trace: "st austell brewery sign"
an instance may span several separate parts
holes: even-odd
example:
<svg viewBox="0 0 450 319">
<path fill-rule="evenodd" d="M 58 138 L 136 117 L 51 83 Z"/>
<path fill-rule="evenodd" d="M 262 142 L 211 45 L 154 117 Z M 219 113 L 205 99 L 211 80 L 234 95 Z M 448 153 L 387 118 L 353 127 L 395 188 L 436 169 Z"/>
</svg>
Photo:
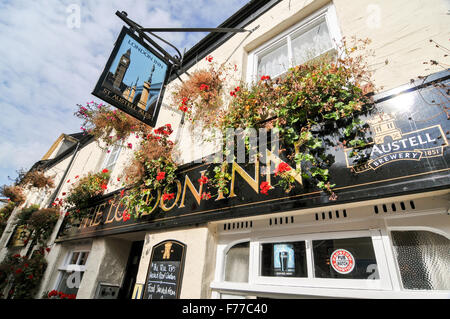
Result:
<svg viewBox="0 0 450 319">
<path fill-rule="evenodd" d="M 170 73 L 171 65 L 165 61 L 162 55 L 152 48 L 127 28 L 125 26 L 121 32 L 104 70 L 92 94 L 97 97 L 127 113 L 141 121 L 151 126 L 155 126 L 163 96 L 164 88 Z"/>
</svg>

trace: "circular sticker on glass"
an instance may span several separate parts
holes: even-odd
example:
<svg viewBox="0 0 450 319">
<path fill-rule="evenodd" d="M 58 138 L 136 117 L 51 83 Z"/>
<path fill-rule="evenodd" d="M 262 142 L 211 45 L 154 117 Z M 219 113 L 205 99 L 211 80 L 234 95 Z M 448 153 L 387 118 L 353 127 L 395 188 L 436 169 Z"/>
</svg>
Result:
<svg viewBox="0 0 450 319">
<path fill-rule="evenodd" d="M 334 270 L 342 274 L 347 274 L 351 272 L 354 268 L 355 264 L 355 260 L 352 254 L 348 251 L 344 249 L 336 249 L 332 254 L 330 260 L 331 258 L 331 264 Z"/>
</svg>

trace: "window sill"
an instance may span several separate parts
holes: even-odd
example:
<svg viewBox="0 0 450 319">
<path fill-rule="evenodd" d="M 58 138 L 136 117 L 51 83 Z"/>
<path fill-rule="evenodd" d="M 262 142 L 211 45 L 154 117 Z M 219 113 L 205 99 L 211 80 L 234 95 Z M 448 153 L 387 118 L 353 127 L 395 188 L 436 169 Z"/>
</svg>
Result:
<svg viewBox="0 0 450 319">
<path fill-rule="evenodd" d="M 277 295 L 281 298 L 289 296 L 291 298 L 294 296 L 300 298 L 303 296 L 322 298 L 347 298 L 390 299 L 446 299 L 450 298 L 450 291 L 400 291 L 367 289 L 333 288 L 306 287 L 300 286 L 279 286 L 260 284 L 237 283 L 221 282 L 212 282 L 210 286 L 214 291 L 232 294 L 249 295 L 268 294 Z"/>
</svg>

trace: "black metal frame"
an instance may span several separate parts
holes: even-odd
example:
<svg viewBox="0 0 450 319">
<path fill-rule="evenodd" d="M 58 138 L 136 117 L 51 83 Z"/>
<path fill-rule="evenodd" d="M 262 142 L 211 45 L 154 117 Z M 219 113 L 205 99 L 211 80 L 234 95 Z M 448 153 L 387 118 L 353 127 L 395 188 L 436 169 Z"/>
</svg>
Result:
<svg viewBox="0 0 450 319">
<path fill-rule="evenodd" d="M 131 31 L 138 33 L 139 37 L 144 40 L 148 41 L 151 45 L 163 55 L 166 62 L 173 65 L 173 69 L 172 70 L 176 71 L 182 68 L 183 61 L 184 55 L 174 45 L 153 33 L 156 32 L 205 32 L 228 33 L 237 33 L 248 32 L 252 33 L 257 27 L 252 30 L 248 30 L 239 28 L 144 28 L 140 25 L 134 21 L 129 18 L 126 12 L 122 11 L 122 12 L 117 11 L 116 15 L 121 19 L 129 26 Z M 173 56 L 170 54 L 153 40 L 147 33 L 162 41 L 176 50 L 179 56 Z"/>
</svg>

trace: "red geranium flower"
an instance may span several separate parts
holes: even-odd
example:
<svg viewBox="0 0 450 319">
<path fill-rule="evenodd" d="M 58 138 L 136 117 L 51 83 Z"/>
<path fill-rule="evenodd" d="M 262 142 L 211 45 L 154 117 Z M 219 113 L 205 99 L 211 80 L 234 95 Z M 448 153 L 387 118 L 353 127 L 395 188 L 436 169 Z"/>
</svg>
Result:
<svg viewBox="0 0 450 319">
<path fill-rule="evenodd" d="M 236 95 L 235 91 L 231 91 L 230 93 L 230 97 L 231 96 L 235 97 Z"/>
<path fill-rule="evenodd" d="M 201 84 L 199 89 L 202 91 L 208 91 L 210 87 L 209 86 L 205 84 Z"/>
<path fill-rule="evenodd" d="M 211 194 L 208 192 L 209 193 L 204 192 L 204 194 L 203 192 L 201 198 L 204 199 L 209 200 L 211 198 Z"/>
<path fill-rule="evenodd" d="M 101 187 L 102 189 L 107 190 L 107 185 L 106 184 L 102 184 Z"/>
<path fill-rule="evenodd" d="M 156 179 L 158 180 L 156 181 L 160 181 L 165 179 L 165 174 L 167 173 L 163 172 L 159 172 L 157 175 Z"/>
<path fill-rule="evenodd" d="M 268 182 L 262 182 L 260 185 L 261 193 L 267 195 L 268 195 L 268 189 L 269 191 L 271 187 Z"/>
<path fill-rule="evenodd" d="M 33 279 L 34 276 L 31 274 L 28 276 L 28 279 Z"/>
<path fill-rule="evenodd" d="M 277 174 L 280 173 L 284 173 L 282 172 L 290 171 L 291 169 L 288 164 L 287 164 L 283 162 L 281 163 L 277 166 L 277 167 L 275 171 L 275 176 L 279 175 Z"/>
<path fill-rule="evenodd" d="M 174 193 L 164 193 L 162 197 L 163 201 L 174 199 L 175 195 Z"/>
<path fill-rule="evenodd" d="M 270 76 L 262 76 L 261 79 L 261 81 L 268 80 L 270 80 Z"/>
<path fill-rule="evenodd" d="M 120 193 L 120 197 L 123 197 L 124 195 L 125 190 L 123 188 Z"/>
<path fill-rule="evenodd" d="M 209 55 L 210 56 L 208 56 L 204 59 L 209 62 L 212 62 L 213 58 L 213 57 Z"/>
<path fill-rule="evenodd" d="M 130 215 L 126 209 L 123 213 L 123 222 L 124 222 L 130 219 Z"/>
<path fill-rule="evenodd" d="M 202 176 L 199 180 L 198 178 L 198 182 L 202 185 L 203 184 L 207 184 L 209 179 L 205 176 Z"/>
<path fill-rule="evenodd" d="M 107 173 L 110 171 L 108 169 L 104 169 L 103 168 L 102 173 Z"/>
</svg>

